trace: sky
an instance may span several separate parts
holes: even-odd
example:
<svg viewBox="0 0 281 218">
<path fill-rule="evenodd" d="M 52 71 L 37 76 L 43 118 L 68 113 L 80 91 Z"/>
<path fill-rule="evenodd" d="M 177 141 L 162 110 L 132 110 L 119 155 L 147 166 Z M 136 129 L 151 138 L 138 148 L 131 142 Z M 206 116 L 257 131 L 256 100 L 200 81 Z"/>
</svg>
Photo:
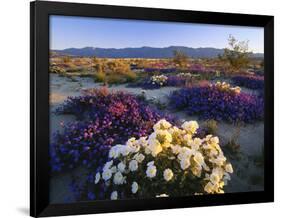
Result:
<svg viewBox="0 0 281 218">
<path fill-rule="evenodd" d="M 87 47 L 112 48 L 141 47 L 145 46 L 154 47 L 183 46 L 196 48 L 201 47 L 225 48 L 227 45 L 227 40 L 230 34 L 240 41 L 249 40 L 249 49 L 254 52 L 264 53 L 263 43 L 264 39 L 263 28 L 257 27 L 250 27 L 223 25 L 198 24 L 192 23 L 166 22 L 137 20 L 83 17 L 50 15 L 50 49 L 80 48 Z"/>
</svg>

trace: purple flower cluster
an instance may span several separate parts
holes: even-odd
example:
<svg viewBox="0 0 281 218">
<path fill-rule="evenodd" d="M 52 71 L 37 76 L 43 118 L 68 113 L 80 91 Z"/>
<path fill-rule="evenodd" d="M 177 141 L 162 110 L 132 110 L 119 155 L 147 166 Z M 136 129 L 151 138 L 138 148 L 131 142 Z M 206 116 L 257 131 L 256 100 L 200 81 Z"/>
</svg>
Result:
<svg viewBox="0 0 281 218">
<path fill-rule="evenodd" d="M 144 68 L 144 71 L 147 73 L 152 73 L 154 72 L 165 73 L 163 74 L 168 73 L 172 73 L 177 71 L 177 69 L 175 68 Z"/>
<path fill-rule="evenodd" d="M 175 91 L 170 95 L 170 105 L 175 109 L 180 109 L 185 111 L 189 115 L 198 115 L 200 119 L 214 119 L 219 121 L 221 120 L 229 122 L 235 122 L 242 121 L 248 123 L 258 120 L 263 119 L 264 109 L 264 103 L 263 98 L 257 97 L 259 96 L 243 93 L 237 94 L 229 92 L 222 91 L 214 87 L 207 86 L 203 87 L 190 87 Z"/>
<path fill-rule="evenodd" d="M 241 86 L 252 89 L 264 89 L 264 78 L 263 76 L 247 75 L 242 75 L 240 76 L 236 76 L 232 77 L 232 82 L 236 85 Z"/>
<path fill-rule="evenodd" d="M 167 86 L 171 86 L 180 87 L 187 85 L 186 84 L 187 79 L 184 77 L 179 76 L 175 76 L 171 75 L 172 76 L 168 76 L 167 85 Z"/>
<path fill-rule="evenodd" d="M 117 144 L 124 143 L 131 137 L 139 137 L 147 135 L 150 133 L 155 122 L 164 117 L 170 119 L 147 105 L 136 97 L 132 95 L 122 92 L 104 94 L 96 92 L 90 95 L 68 98 L 61 108 L 57 109 L 59 113 L 68 113 L 76 115 L 80 121 L 75 122 L 65 125 L 63 133 L 56 132 L 53 136 L 50 148 L 51 165 L 52 171 L 57 172 L 67 169 L 71 169 L 81 165 L 88 167 L 98 166 L 106 161 L 108 152 L 111 146 Z"/>
</svg>

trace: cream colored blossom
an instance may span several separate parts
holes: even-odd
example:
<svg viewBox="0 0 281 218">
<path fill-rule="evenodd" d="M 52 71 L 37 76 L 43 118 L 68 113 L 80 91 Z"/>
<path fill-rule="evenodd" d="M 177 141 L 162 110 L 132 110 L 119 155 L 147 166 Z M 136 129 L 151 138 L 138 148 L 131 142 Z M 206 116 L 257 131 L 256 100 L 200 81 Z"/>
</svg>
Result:
<svg viewBox="0 0 281 218">
<path fill-rule="evenodd" d="M 203 166 L 204 162 L 204 158 L 202 154 L 200 152 L 196 152 L 196 153 L 193 158 L 196 163 L 201 166 Z"/>
<path fill-rule="evenodd" d="M 97 184 L 100 180 L 101 176 L 99 172 L 97 174 L 96 172 L 95 179 L 95 184 Z"/>
<path fill-rule="evenodd" d="M 131 172 L 132 170 L 132 172 L 137 170 L 138 168 L 138 162 L 135 160 L 131 160 L 129 163 L 129 168 Z"/>
<path fill-rule="evenodd" d="M 157 170 L 156 166 L 152 165 L 149 165 L 147 168 L 146 172 L 146 176 L 150 178 L 152 178 L 156 176 Z"/>
<path fill-rule="evenodd" d="M 145 156 L 143 154 L 139 153 L 137 153 L 134 157 L 135 160 L 139 163 L 141 163 L 145 158 Z"/>
<path fill-rule="evenodd" d="M 126 165 L 122 162 L 120 162 L 117 166 L 118 170 L 122 173 L 125 171 Z"/>
<path fill-rule="evenodd" d="M 182 128 L 188 132 L 190 132 L 192 134 L 196 133 L 196 132 L 199 127 L 198 123 L 195 121 L 189 121 L 187 122 L 187 121 L 182 124 Z"/>
<path fill-rule="evenodd" d="M 113 191 L 111 194 L 111 200 L 117 200 L 118 196 L 118 192 L 117 191 Z"/>
<path fill-rule="evenodd" d="M 138 183 L 134 181 L 132 184 L 131 189 L 132 193 L 135 194 L 138 190 L 139 186 L 138 188 Z"/>
<path fill-rule="evenodd" d="M 112 173 L 110 169 L 105 169 L 107 170 L 104 170 L 102 174 L 102 178 L 106 181 L 110 179 L 112 175 Z"/>
<path fill-rule="evenodd" d="M 125 179 L 122 174 L 121 172 L 116 172 L 113 179 L 114 184 L 119 185 L 123 184 L 125 180 Z"/>
<path fill-rule="evenodd" d="M 190 159 L 188 158 L 184 158 L 180 160 L 180 165 L 182 170 L 186 170 L 190 165 Z"/>
<path fill-rule="evenodd" d="M 231 164 L 229 163 L 227 164 L 226 164 L 225 168 L 226 172 L 231 173 L 233 173 L 233 169 Z"/>
<path fill-rule="evenodd" d="M 162 119 L 158 121 L 153 127 L 154 131 L 156 131 L 162 129 L 169 129 L 172 125 L 164 119 Z"/>
<path fill-rule="evenodd" d="M 113 162 L 112 160 L 107 162 L 106 163 L 103 168 L 103 172 L 104 171 L 108 169 L 112 166 Z"/>
<path fill-rule="evenodd" d="M 155 139 L 150 139 L 149 143 L 148 148 L 150 151 L 153 157 L 155 157 L 161 152 L 162 152 L 163 149 L 159 141 Z"/>
<path fill-rule="evenodd" d="M 163 175 L 165 180 L 168 181 L 169 181 L 173 178 L 173 174 L 174 175 L 172 170 L 168 168 L 164 170 L 164 175 Z"/>
<path fill-rule="evenodd" d="M 164 197 L 168 197 L 170 196 L 164 193 L 163 194 L 157 195 L 155 196 L 158 198 Z"/>
</svg>

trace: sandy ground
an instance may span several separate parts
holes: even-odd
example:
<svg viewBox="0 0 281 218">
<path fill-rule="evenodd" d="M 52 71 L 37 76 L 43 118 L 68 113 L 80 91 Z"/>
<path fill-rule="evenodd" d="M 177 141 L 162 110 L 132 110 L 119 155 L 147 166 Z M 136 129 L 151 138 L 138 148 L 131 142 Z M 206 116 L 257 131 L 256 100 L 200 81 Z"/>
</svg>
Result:
<svg viewBox="0 0 281 218">
<path fill-rule="evenodd" d="M 228 123 L 220 122 L 218 125 L 218 129 L 217 134 L 220 138 L 222 149 L 227 149 L 222 146 L 227 143 L 231 137 L 235 138 L 240 147 L 238 154 L 225 154 L 232 164 L 234 169 L 234 174 L 231 176 L 232 180 L 225 189 L 226 192 L 243 192 L 263 190 L 263 175 L 264 171 L 262 165 L 261 167 L 256 164 L 255 159 L 260 158 L 263 153 L 264 139 L 264 126 L 263 122 L 258 122 L 238 127 Z M 102 84 L 94 83 L 93 78 L 81 77 L 83 78 L 73 77 L 72 79 L 55 75 L 50 75 L 50 91 L 51 117 L 50 121 L 51 127 L 51 133 L 58 130 L 62 131 L 61 122 L 67 123 L 67 122 L 75 120 L 75 117 L 70 115 L 56 115 L 52 113 L 58 105 L 64 101 L 69 96 L 80 96 L 82 89 L 95 88 L 102 86 Z M 66 196 L 70 199 L 74 198 L 68 189 L 71 173 L 64 173 L 66 174 L 54 176 L 51 180 L 51 202 L 56 203 L 64 202 Z M 164 87 L 160 89 L 145 90 L 145 95 L 147 99 L 164 104 L 167 103 L 167 98 L 171 91 L 177 90 L 177 87 Z M 125 83 L 121 85 L 113 85 L 108 88 L 111 90 L 124 90 L 134 94 L 139 94 L 144 90 L 140 88 L 128 88 Z M 181 121 L 190 120 L 198 120 L 197 117 L 191 117 L 182 112 L 166 111 L 177 116 Z M 255 91 L 242 88 L 242 91 L 249 93 L 254 93 Z M 84 173 L 84 170 L 76 169 L 73 173 L 81 172 Z M 199 126 L 205 122 L 203 121 L 199 121 Z M 240 133 L 235 135 L 238 131 Z"/>
</svg>

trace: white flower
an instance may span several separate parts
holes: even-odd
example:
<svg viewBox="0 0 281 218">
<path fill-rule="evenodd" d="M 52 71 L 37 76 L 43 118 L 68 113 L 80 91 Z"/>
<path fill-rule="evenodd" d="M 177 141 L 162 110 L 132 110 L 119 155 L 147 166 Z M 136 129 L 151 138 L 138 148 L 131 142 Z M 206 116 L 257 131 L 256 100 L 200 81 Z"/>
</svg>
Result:
<svg viewBox="0 0 281 218">
<path fill-rule="evenodd" d="M 122 162 L 120 162 L 117 166 L 117 167 L 120 172 L 124 172 L 126 167 L 126 165 Z"/>
<path fill-rule="evenodd" d="M 229 163 L 227 164 L 226 164 L 225 168 L 226 172 L 231 173 L 233 173 L 233 169 L 231 164 Z"/>
<path fill-rule="evenodd" d="M 219 175 L 216 173 L 212 173 L 210 176 L 210 181 L 214 184 L 215 184 L 219 183 L 220 179 Z"/>
<path fill-rule="evenodd" d="M 182 124 L 182 128 L 188 132 L 190 132 L 192 134 L 196 133 L 196 132 L 199 127 L 198 123 L 196 122 L 198 121 L 189 121 L 187 122 L 187 121 Z"/>
<path fill-rule="evenodd" d="M 129 167 L 130 171 L 136 171 L 138 168 L 138 162 L 135 160 L 131 160 L 129 163 Z"/>
<path fill-rule="evenodd" d="M 180 148 L 180 150 L 178 156 L 177 156 L 179 160 L 185 159 L 189 158 L 188 159 L 190 158 L 192 154 L 192 150 L 186 147 L 184 147 Z"/>
<path fill-rule="evenodd" d="M 141 163 L 145 158 L 146 157 L 142 154 L 137 153 L 134 157 L 135 161 L 136 159 L 138 163 Z"/>
<path fill-rule="evenodd" d="M 204 164 L 204 159 L 203 155 L 199 152 L 196 152 L 193 158 L 196 163 L 201 166 Z"/>
<path fill-rule="evenodd" d="M 110 179 L 112 175 L 112 173 L 110 169 L 105 169 L 107 170 L 104 170 L 102 174 L 102 178 L 106 181 Z"/>
<path fill-rule="evenodd" d="M 138 184 L 134 181 L 132 184 L 131 189 L 132 193 L 135 194 L 138 190 Z"/>
<path fill-rule="evenodd" d="M 163 150 L 161 145 L 158 140 L 154 139 L 150 139 L 149 142 L 148 148 L 150 151 L 153 157 L 155 157 Z"/>
<path fill-rule="evenodd" d="M 212 137 L 210 140 L 212 144 L 214 143 L 215 144 L 219 144 L 219 138 L 217 137 Z"/>
<path fill-rule="evenodd" d="M 177 153 L 178 155 L 181 150 L 181 146 L 177 145 L 172 145 L 171 147 L 173 154 L 177 155 Z"/>
<path fill-rule="evenodd" d="M 100 172 L 96 173 L 95 178 L 95 183 L 96 185 L 99 181 L 101 177 L 100 173 L 98 173 Z"/>
<path fill-rule="evenodd" d="M 116 173 L 117 172 L 117 168 L 118 167 L 114 166 L 111 168 L 110 169 L 112 173 Z"/>
<path fill-rule="evenodd" d="M 151 161 L 147 163 L 147 166 L 151 166 L 154 165 L 154 161 Z"/>
<path fill-rule="evenodd" d="M 157 172 L 156 166 L 152 165 L 149 165 L 147 168 L 146 173 L 147 177 L 152 178 L 156 176 L 156 172 Z"/>
<path fill-rule="evenodd" d="M 180 160 L 180 165 L 182 170 L 183 170 L 187 169 L 190 165 L 190 159 L 188 158 L 182 158 L 184 159 Z"/>
<path fill-rule="evenodd" d="M 109 158 L 113 158 L 114 159 L 118 158 L 118 157 L 120 153 L 120 147 L 123 145 L 117 145 L 113 147 L 112 147 L 109 152 Z"/>
<path fill-rule="evenodd" d="M 103 172 L 104 171 L 108 169 L 112 166 L 113 162 L 112 160 L 107 162 L 106 163 L 103 168 Z"/>
<path fill-rule="evenodd" d="M 128 146 L 122 146 L 122 148 L 120 148 L 120 153 L 124 156 L 126 156 L 132 152 L 132 147 Z"/>
<path fill-rule="evenodd" d="M 168 168 L 164 170 L 164 178 L 166 181 L 170 181 L 173 177 L 173 171 L 170 169 Z"/>
<path fill-rule="evenodd" d="M 169 147 L 172 145 L 170 144 L 172 141 L 172 135 L 168 132 L 170 131 L 159 129 L 161 130 L 157 130 L 155 131 L 156 135 L 156 138 L 159 143 L 160 141 L 161 146 L 164 147 Z"/>
<path fill-rule="evenodd" d="M 208 193 L 212 193 L 214 190 L 214 185 L 210 182 L 208 182 L 204 188 L 204 190 Z"/>
<path fill-rule="evenodd" d="M 193 143 L 194 144 L 192 144 L 195 149 L 198 150 L 201 144 L 202 144 L 202 140 L 199 138 L 194 138 Z"/>
<path fill-rule="evenodd" d="M 134 137 L 131 138 L 127 141 L 126 146 L 134 146 L 135 142 L 136 142 L 136 138 Z"/>
<path fill-rule="evenodd" d="M 157 195 L 156 196 L 157 198 L 162 197 L 168 197 L 170 196 L 164 193 L 163 194 Z"/>
<path fill-rule="evenodd" d="M 215 158 L 216 159 L 211 159 L 210 162 L 212 162 L 219 166 L 223 166 L 226 160 L 225 156 L 222 154 L 220 154 L 220 155 Z"/>
<path fill-rule="evenodd" d="M 117 200 L 118 196 L 118 192 L 117 191 L 113 191 L 111 194 L 111 200 Z"/>
<path fill-rule="evenodd" d="M 115 172 L 114 179 L 113 180 L 114 184 L 119 185 L 123 184 L 125 179 L 122 174 L 121 172 L 117 172 L 116 174 Z"/>
<path fill-rule="evenodd" d="M 162 129 L 167 129 L 171 127 L 172 125 L 164 119 L 162 119 L 158 121 L 153 127 L 154 131 Z"/>
</svg>

